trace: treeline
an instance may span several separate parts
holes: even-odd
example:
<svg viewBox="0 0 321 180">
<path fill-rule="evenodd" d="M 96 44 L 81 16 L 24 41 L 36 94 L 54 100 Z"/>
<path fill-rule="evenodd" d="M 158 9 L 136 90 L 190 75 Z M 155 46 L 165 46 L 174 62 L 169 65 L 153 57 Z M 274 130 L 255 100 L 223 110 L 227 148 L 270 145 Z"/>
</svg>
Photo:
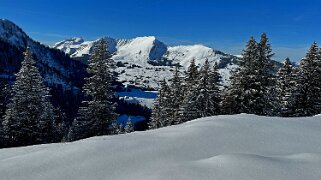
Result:
<svg viewBox="0 0 321 180">
<path fill-rule="evenodd" d="M 103 135 L 129 132 L 133 131 L 133 126 L 130 119 L 125 127 L 119 127 L 116 121 L 117 115 L 115 111 L 116 106 L 115 101 L 115 96 L 112 84 L 115 79 L 112 72 L 114 64 L 110 54 L 106 50 L 106 42 L 102 39 L 95 48 L 93 54 L 89 61 L 87 70 L 89 75 L 85 80 L 83 88 L 85 99 L 79 109 L 76 117 L 71 125 L 66 124 L 66 115 L 61 109 L 53 107 L 49 90 L 45 85 L 30 49 L 28 47 L 24 55 L 24 59 L 21 64 L 21 68 L 16 75 L 16 80 L 11 89 L 5 83 L 1 83 L 1 88 L 0 97 L 2 104 L 0 104 L 1 111 L 0 136 L 0 147 L 9 147 L 66 141 L 71 141 L 98 135 Z"/>
<path fill-rule="evenodd" d="M 173 78 L 167 82 L 163 80 L 160 87 L 158 97 L 155 102 L 152 113 L 151 120 L 149 124 L 150 129 L 163 127 L 188 121 L 193 119 L 215 115 L 246 113 L 267 116 L 295 117 L 304 116 L 312 116 L 321 113 L 321 52 L 316 43 L 313 43 L 310 49 L 298 67 L 294 67 L 288 57 L 277 73 L 274 73 L 272 48 L 265 33 L 263 33 L 259 42 L 257 42 L 251 37 L 242 53 L 242 57 L 239 61 L 238 68 L 232 73 L 229 87 L 223 88 L 220 84 L 220 77 L 215 64 L 211 69 L 207 60 L 202 67 L 198 68 L 193 59 L 188 69 L 184 74 L 180 74 L 178 67 Z"/>
</svg>

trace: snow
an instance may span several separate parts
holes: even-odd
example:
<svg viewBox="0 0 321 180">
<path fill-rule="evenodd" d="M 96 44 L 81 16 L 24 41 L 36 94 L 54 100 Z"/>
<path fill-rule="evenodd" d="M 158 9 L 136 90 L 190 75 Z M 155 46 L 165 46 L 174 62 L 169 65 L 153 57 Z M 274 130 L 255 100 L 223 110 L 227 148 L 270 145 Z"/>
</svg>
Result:
<svg viewBox="0 0 321 180">
<path fill-rule="evenodd" d="M 227 66 L 231 63 L 234 64 L 234 62 L 237 58 L 231 55 L 225 54 L 203 45 L 176 46 L 170 47 L 161 42 L 154 36 L 145 36 L 143 37 L 139 37 L 132 39 L 118 39 L 106 38 L 108 46 L 108 50 L 113 54 L 113 59 L 117 62 L 123 63 L 125 67 L 117 67 L 115 71 L 119 73 L 119 81 L 140 87 L 148 88 L 150 87 L 156 89 L 159 87 L 159 81 L 165 79 L 167 80 L 172 77 L 174 68 L 170 66 L 155 66 L 150 64 L 151 61 L 158 62 L 165 59 L 173 62 L 173 64 L 179 63 L 182 66 L 181 71 L 187 70 L 188 66 L 193 58 L 198 66 L 202 66 L 207 58 L 212 66 L 215 62 L 219 63 L 222 75 L 227 78 L 223 78 L 223 84 L 227 84 L 229 75 L 231 70 L 237 66 Z M 68 42 L 71 40 L 68 40 L 57 43 L 54 47 L 63 51 L 74 58 L 79 58 L 90 55 L 92 52 L 93 48 L 97 41 L 85 41 L 79 44 L 75 42 Z"/>
<path fill-rule="evenodd" d="M 25 45 L 24 40 L 28 39 L 28 36 L 16 25 L 10 21 L 5 19 L 1 19 L 0 22 L 0 38 L 18 47 L 24 47 Z"/>
<path fill-rule="evenodd" d="M 188 65 L 189 66 L 192 59 L 196 59 L 195 60 L 196 65 L 202 65 L 204 64 L 206 59 L 208 59 L 210 63 L 211 62 L 215 62 L 219 61 L 222 56 L 222 55 L 217 54 L 216 55 L 214 50 L 208 47 L 201 45 L 192 45 L 188 46 L 179 46 L 169 47 L 168 52 L 166 56 L 169 60 L 173 60 L 176 63 L 178 63 L 187 69 Z"/>
<path fill-rule="evenodd" d="M 141 65 L 147 64 L 148 60 L 160 60 L 167 50 L 167 47 L 153 36 L 149 36 L 145 37 L 138 37 L 128 41 L 121 41 L 121 43 L 118 43 L 116 56 L 112 56 L 114 60 L 121 60 L 138 61 L 137 63 Z"/>
<path fill-rule="evenodd" d="M 144 90 L 134 88 L 130 88 L 128 92 L 117 92 L 117 95 L 122 99 L 123 99 L 129 103 L 137 103 L 150 108 L 152 107 L 155 99 L 156 99 L 157 95 L 157 91 L 142 91 Z"/>
<path fill-rule="evenodd" d="M 321 120 L 320 116 L 304 118 L 286 118 L 264 117 L 242 114 L 241 115 L 221 116 L 198 119 L 184 124 L 143 132 L 137 132 L 121 135 L 95 137 L 71 143 L 63 143 L 16 148 L 4 149 L 0 150 L 0 179 L 12 180 L 29 179 L 37 180 L 44 179 L 50 180 L 67 179 L 91 180 L 102 179 L 115 179 L 119 180 L 138 179 L 144 179 L 151 180 L 158 179 L 175 180 L 179 179 L 190 180 L 200 179 L 233 180 L 246 180 L 253 179 L 257 180 L 276 179 L 289 180 L 302 179 L 317 180 L 321 179 L 321 130 Z"/>
</svg>

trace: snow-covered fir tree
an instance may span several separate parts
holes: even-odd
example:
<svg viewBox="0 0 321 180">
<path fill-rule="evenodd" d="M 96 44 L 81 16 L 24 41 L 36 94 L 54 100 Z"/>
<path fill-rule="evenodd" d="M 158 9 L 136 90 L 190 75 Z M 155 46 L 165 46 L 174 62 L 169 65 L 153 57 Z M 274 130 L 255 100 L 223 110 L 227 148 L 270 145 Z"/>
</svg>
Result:
<svg viewBox="0 0 321 180">
<path fill-rule="evenodd" d="M 184 87 L 184 93 L 185 95 L 183 100 L 179 107 L 178 115 L 178 119 L 177 122 L 180 123 L 194 119 L 200 117 L 200 113 L 198 108 L 197 107 L 197 97 L 198 95 L 197 88 L 199 76 L 199 72 L 197 67 L 195 64 L 195 59 L 193 59 L 190 64 L 186 73 L 186 75 Z"/>
<path fill-rule="evenodd" d="M 208 61 L 209 60 L 206 60 L 204 65 L 202 66 L 199 74 L 197 86 L 195 90 L 196 102 L 195 104 L 198 111 L 200 117 L 205 117 L 210 115 L 209 111 L 210 109 L 209 104 L 209 95 L 210 91 L 209 86 L 209 77 L 210 65 Z"/>
<path fill-rule="evenodd" d="M 165 79 L 161 82 L 160 87 L 160 88 L 158 92 L 158 96 L 155 101 L 154 104 L 151 116 L 151 119 L 149 123 L 149 129 L 153 129 L 163 127 L 170 125 L 171 119 L 171 115 L 170 117 L 171 112 L 170 105 L 170 92 L 169 87 Z"/>
<path fill-rule="evenodd" d="M 209 73 L 208 86 L 209 95 L 208 108 L 208 115 L 212 116 L 221 114 L 221 100 L 222 102 L 221 96 L 222 98 L 222 93 L 220 89 L 221 76 L 218 71 L 218 67 L 217 63 L 214 63 L 212 70 L 211 69 Z"/>
<path fill-rule="evenodd" d="M 229 101 L 232 103 L 224 102 L 227 109 L 226 104 L 234 104 L 234 109 L 232 113 L 249 113 L 261 115 L 266 115 L 270 113 L 268 111 L 272 108 L 273 104 L 267 103 L 268 102 L 272 102 L 273 97 L 271 96 L 273 89 L 274 83 L 272 74 L 273 68 L 271 61 L 271 58 L 273 55 L 271 48 L 265 33 L 263 33 L 260 41 L 261 42 L 257 43 L 252 36 L 243 52 L 243 56 L 239 63 L 239 68 L 232 74 L 231 81 L 231 85 L 228 91 L 227 97 L 225 97 L 225 101 Z"/>
<path fill-rule="evenodd" d="M 113 120 L 111 127 L 112 125 L 112 130 L 111 134 L 118 134 L 118 127 L 117 120 L 115 120 L 114 122 Z"/>
<path fill-rule="evenodd" d="M 30 145 L 39 143 L 52 142 L 51 136 L 54 131 L 54 122 L 53 107 L 49 101 L 48 97 L 49 93 L 48 89 L 44 86 L 42 78 L 37 68 L 30 49 L 27 47 L 20 71 L 16 75 L 16 81 L 12 89 L 13 97 L 8 106 L 3 124 L 4 132 L 10 146 Z"/>
<path fill-rule="evenodd" d="M 125 131 L 126 133 L 130 133 L 134 131 L 134 127 L 130 116 L 129 115 L 127 122 L 126 121 Z"/>
<path fill-rule="evenodd" d="M 251 98 L 253 94 L 258 92 L 252 86 L 256 84 L 253 81 L 256 75 L 254 71 L 254 67 L 257 56 L 257 43 L 253 37 L 251 37 L 247 44 L 245 49 L 243 50 L 242 57 L 239 61 L 239 67 L 232 73 L 230 86 L 226 92 L 228 93 L 224 96 L 223 105 L 225 113 L 231 114 L 235 114 L 243 112 L 246 113 L 250 113 L 252 108 L 254 105 Z"/>
<path fill-rule="evenodd" d="M 283 67 L 280 68 L 276 76 L 276 80 L 277 80 L 275 92 L 276 92 L 275 104 L 276 106 L 275 111 L 276 109 L 275 115 L 279 116 L 290 117 L 288 116 L 293 116 L 295 112 L 295 95 L 296 81 L 296 77 L 291 63 L 289 58 L 286 58 L 283 64 Z"/>
<path fill-rule="evenodd" d="M 84 102 L 84 107 L 79 109 L 78 116 L 73 123 L 70 132 L 69 136 L 70 140 L 75 140 L 89 137 L 99 135 L 103 135 L 110 134 L 111 124 L 115 120 L 117 116 L 114 112 L 115 107 L 112 101 L 111 101 L 114 97 L 114 93 L 112 89 L 113 75 L 111 70 L 113 62 L 110 55 L 106 49 L 107 45 L 105 40 L 101 39 L 98 44 L 95 48 L 93 53 L 89 61 L 87 70 L 89 74 L 89 77 L 85 79 L 85 84 L 83 90 L 85 94 L 89 100 Z"/>
<path fill-rule="evenodd" d="M 299 73 L 297 87 L 298 88 L 297 101 L 296 116 L 309 116 L 321 113 L 321 59 L 319 50 L 318 46 L 315 41 L 311 46 L 308 52 L 305 57 L 301 62 L 299 68 Z"/>
<path fill-rule="evenodd" d="M 255 64 L 256 69 L 255 70 L 257 73 L 257 79 L 256 83 L 259 84 L 259 88 L 256 90 L 260 93 L 258 93 L 258 97 L 256 99 L 256 105 L 254 109 L 254 114 L 263 115 L 272 115 L 273 113 L 273 109 L 275 109 L 276 108 L 273 102 L 275 101 L 275 97 L 273 94 L 275 86 L 275 78 L 273 72 L 273 67 L 272 58 L 274 55 L 274 53 L 272 53 L 272 49 L 268 39 L 265 32 L 261 36 L 260 42 L 257 45 L 257 54 L 258 52 L 257 59 Z"/>
<path fill-rule="evenodd" d="M 170 92 L 169 96 L 170 106 L 170 123 L 172 124 L 176 124 L 180 123 L 178 121 L 179 117 L 178 116 L 179 107 L 182 102 L 184 98 L 183 85 L 181 74 L 179 70 L 179 65 L 177 65 L 175 69 L 174 75 L 172 79 L 170 80 L 171 82 L 170 86 L 169 84 Z"/>
<path fill-rule="evenodd" d="M 3 79 L 0 79 L 0 148 L 5 147 L 6 141 L 6 139 L 4 133 L 2 124 L 4 119 L 5 112 L 10 96 L 10 88 L 7 81 Z"/>
<path fill-rule="evenodd" d="M 150 129 L 154 129 L 162 127 L 162 123 L 160 118 L 161 116 L 161 111 L 160 107 L 161 101 L 161 96 L 159 91 L 158 97 L 155 100 L 153 106 L 151 114 L 150 123 L 149 121 L 148 128 Z"/>
<path fill-rule="evenodd" d="M 199 75 L 198 82 L 195 95 L 196 95 L 196 108 L 198 109 L 199 117 L 205 117 L 219 114 L 220 108 L 220 93 L 219 86 L 220 76 L 217 71 L 217 64 L 214 65 L 213 70 L 210 69 L 210 65 L 208 60 L 206 60 L 205 63 L 201 69 Z"/>
<path fill-rule="evenodd" d="M 195 88 L 196 86 L 199 74 L 198 68 L 195 63 L 195 59 L 192 59 L 191 63 L 190 64 L 186 73 L 185 84 L 186 84 L 185 86 L 186 90 L 189 90 Z"/>
</svg>

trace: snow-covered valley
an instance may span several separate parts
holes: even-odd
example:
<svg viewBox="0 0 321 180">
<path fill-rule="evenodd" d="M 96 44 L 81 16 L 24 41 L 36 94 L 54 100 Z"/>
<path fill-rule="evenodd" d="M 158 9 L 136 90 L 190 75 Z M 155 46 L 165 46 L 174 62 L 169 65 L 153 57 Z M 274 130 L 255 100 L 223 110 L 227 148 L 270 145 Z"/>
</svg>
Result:
<svg viewBox="0 0 321 180">
<path fill-rule="evenodd" d="M 70 143 L 60 143 L 16 148 L 0 149 L 0 179 L 11 180 L 27 179 L 40 180 L 84 179 L 88 180 L 103 179 L 165 179 L 170 180 L 187 179 L 246 180 L 252 179 L 259 180 L 274 179 L 291 180 L 300 179 L 319 180 L 321 176 L 321 130 L 321 116 L 302 118 L 288 118 L 264 117 L 242 114 L 241 115 L 221 116 L 198 119 L 179 125 L 153 130 L 120 135 L 95 137 Z"/>
</svg>

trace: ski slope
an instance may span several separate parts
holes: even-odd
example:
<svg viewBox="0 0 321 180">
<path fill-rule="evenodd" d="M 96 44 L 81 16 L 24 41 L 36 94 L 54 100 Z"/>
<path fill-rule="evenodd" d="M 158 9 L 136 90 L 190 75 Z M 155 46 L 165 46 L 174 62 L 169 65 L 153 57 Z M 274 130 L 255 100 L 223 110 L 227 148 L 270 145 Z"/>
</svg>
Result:
<svg viewBox="0 0 321 180">
<path fill-rule="evenodd" d="M 242 114 L 230 116 L 221 116 L 198 119 L 184 124 L 143 132 L 137 132 L 122 135 L 95 137 L 71 143 L 65 143 L 6 149 L 0 150 L 0 179 L 9 180 L 23 180 L 27 179 L 38 180 L 61 180 L 66 179 L 89 180 L 104 180 L 108 179 L 127 180 L 136 180 L 140 179 L 153 180 L 201 180 L 205 179 L 212 180 L 309 180 L 321 180 L 321 116 L 305 118 L 282 118 L 262 117 L 251 115 Z"/>
</svg>

